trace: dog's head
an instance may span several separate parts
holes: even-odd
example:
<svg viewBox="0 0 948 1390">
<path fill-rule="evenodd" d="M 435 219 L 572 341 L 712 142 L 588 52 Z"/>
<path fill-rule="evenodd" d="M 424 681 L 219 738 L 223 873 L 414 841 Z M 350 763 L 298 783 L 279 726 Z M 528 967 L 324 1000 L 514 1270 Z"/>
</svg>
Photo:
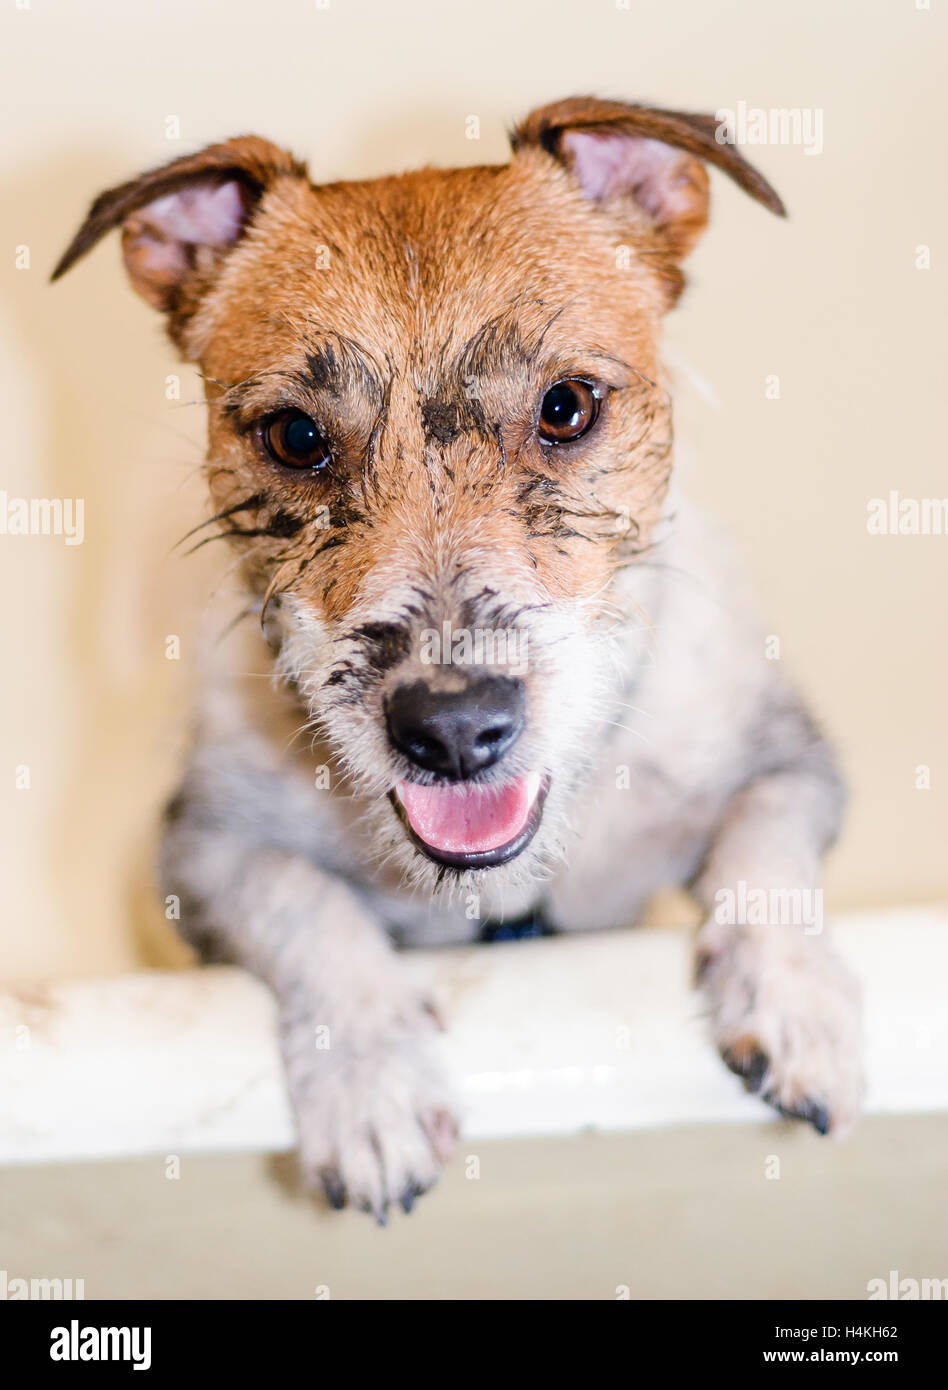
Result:
<svg viewBox="0 0 948 1390">
<path fill-rule="evenodd" d="M 671 419 L 657 361 L 658 321 L 682 290 L 681 262 L 708 220 L 707 160 L 774 212 L 783 211 L 777 195 L 729 143 L 718 142 L 714 120 L 584 98 L 537 110 L 515 129 L 510 163 L 315 187 L 298 161 L 262 139 L 247 136 L 209 147 L 101 195 L 57 269 L 59 276 L 111 227 L 122 224 L 125 262 L 135 289 L 166 315 L 173 340 L 203 371 L 209 408 L 208 475 L 215 519 L 237 547 L 281 664 L 358 789 L 376 801 L 380 835 L 408 867 L 465 871 L 517 864 L 511 875 L 535 872 L 558 848 L 563 806 L 605 717 L 607 693 L 614 688 L 614 631 L 643 620 L 629 610 L 621 579 L 653 543 L 671 467 Z"/>
</svg>

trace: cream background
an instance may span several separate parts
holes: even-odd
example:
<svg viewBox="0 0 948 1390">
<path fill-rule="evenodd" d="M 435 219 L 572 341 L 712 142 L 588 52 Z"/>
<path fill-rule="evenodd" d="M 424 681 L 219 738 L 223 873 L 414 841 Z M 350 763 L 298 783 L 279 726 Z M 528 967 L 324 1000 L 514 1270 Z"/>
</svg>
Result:
<svg viewBox="0 0 948 1390">
<path fill-rule="evenodd" d="M 54 289 L 46 277 L 96 192 L 144 168 L 226 135 L 257 130 L 308 158 L 314 179 L 371 175 L 427 161 L 448 164 L 503 160 L 506 128 L 533 105 L 584 90 L 698 110 L 749 104 L 822 108 L 825 152 L 814 158 L 791 146 L 748 150 L 788 203 L 791 221 L 780 224 L 715 174 L 711 231 L 690 262 L 691 290 L 668 324 L 668 343 L 678 368 L 679 475 L 731 525 L 749 561 L 770 632 L 839 744 L 852 784 L 852 811 L 827 878 L 831 908 L 897 903 L 945 896 L 948 671 L 944 611 L 948 538 L 867 536 L 866 501 L 894 489 L 915 498 L 945 494 L 944 6 L 918 11 L 913 0 L 672 1 L 615 7 L 614 0 L 481 0 L 476 4 L 333 0 L 325 11 L 311 1 L 35 0 L 24 10 L 9 1 L 0 19 L 4 110 L 2 239 L 4 442 L 1 485 L 12 495 L 84 497 L 86 542 L 70 549 L 58 538 L 0 538 L 6 661 L 0 708 L 5 910 L 0 932 L 0 969 L 5 976 L 103 972 L 170 956 L 167 934 L 148 903 L 147 866 L 157 808 L 172 779 L 189 686 L 196 612 L 227 558 L 211 547 L 185 562 L 169 549 L 204 513 L 198 470 L 203 424 L 195 375 L 177 366 L 156 317 L 127 289 L 114 236 Z M 181 372 L 181 402 L 165 400 L 166 376 Z M 914 790 L 916 765 L 931 766 L 932 791 Z M 166 635 L 181 635 L 182 660 L 165 660 Z M 932 247 L 932 270 L 913 268 L 917 245 Z M 14 768 L 30 766 L 31 790 L 14 791 Z M 764 378 L 779 375 L 781 400 L 765 400 Z M 14 247 L 29 246 L 31 269 L 14 269 Z M 465 139 L 465 119 L 480 117 L 481 140 Z M 166 118 L 179 118 L 181 140 L 166 139 Z"/>
</svg>

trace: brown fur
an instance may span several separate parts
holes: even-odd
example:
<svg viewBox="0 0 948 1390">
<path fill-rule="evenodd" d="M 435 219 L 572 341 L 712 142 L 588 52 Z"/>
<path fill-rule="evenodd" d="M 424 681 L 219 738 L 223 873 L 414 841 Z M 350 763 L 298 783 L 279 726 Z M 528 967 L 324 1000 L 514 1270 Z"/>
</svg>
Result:
<svg viewBox="0 0 948 1390">
<path fill-rule="evenodd" d="M 553 596 L 587 598 L 603 589 L 611 570 L 647 545 L 662 504 L 671 460 L 671 427 L 665 394 L 658 383 L 656 320 L 681 287 L 677 264 L 707 221 L 708 179 L 696 155 L 711 159 L 772 210 L 783 211 L 778 197 L 732 146 L 714 142 L 714 120 L 580 97 L 535 112 L 516 128 L 512 164 L 312 187 L 300 162 L 258 137 L 241 137 L 182 159 L 100 196 L 53 276 L 62 274 L 112 226 L 123 222 L 125 258 L 135 287 L 169 315 L 169 332 L 186 357 L 201 362 L 211 406 L 210 481 L 214 511 L 226 514 L 229 534 L 248 537 L 246 575 L 258 593 L 291 587 L 337 621 L 346 612 L 366 575 L 389 556 L 407 529 L 427 549 L 447 530 L 472 547 L 525 554 Z M 307 356 L 320 345 L 344 353 L 344 339 L 355 345 L 375 376 L 375 397 L 353 391 L 336 426 L 341 445 L 334 479 L 323 485 L 278 478 L 236 427 L 278 403 L 296 405 L 323 421 L 339 407 L 307 382 Z M 688 207 L 671 225 L 644 216 L 630 197 L 606 209 L 591 204 L 570 176 L 560 146 L 564 129 L 609 132 L 618 129 L 682 148 L 676 180 L 690 180 Z M 226 257 L 197 247 L 189 274 L 177 285 L 143 272 L 140 208 L 198 178 L 237 177 L 253 213 L 248 233 Z M 536 400 L 545 382 L 589 372 L 612 385 L 607 426 L 562 457 L 547 457 L 531 438 Z M 449 411 L 465 400 L 465 353 L 473 371 L 485 441 L 472 450 L 467 435 L 426 442 L 420 428 L 418 404 L 444 393 Z M 311 513 L 328 505 L 331 530 L 313 533 Z M 629 246 L 630 266 L 617 268 L 615 246 Z M 405 460 L 423 455 L 428 469 L 406 467 Z M 239 399 L 239 415 L 224 409 Z"/>
</svg>

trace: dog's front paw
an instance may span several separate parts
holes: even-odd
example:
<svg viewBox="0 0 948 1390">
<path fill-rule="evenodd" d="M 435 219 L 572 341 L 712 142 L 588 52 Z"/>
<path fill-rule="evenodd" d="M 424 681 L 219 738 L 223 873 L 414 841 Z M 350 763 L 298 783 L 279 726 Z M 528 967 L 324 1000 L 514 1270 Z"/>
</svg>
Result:
<svg viewBox="0 0 948 1390">
<path fill-rule="evenodd" d="M 822 1134 L 847 1132 L 857 1117 L 863 1093 L 859 991 L 848 970 L 818 939 L 806 938 L 786 947 L 758 934 L 734 938 L 718 951 L 698 954 L 698 977 L 709 1004 L 714 1039 L 726 1065 L 744 1080 L 745 1089 L 759 1094 L 782 1115 L 811 1123 Z M 764 930 L 779 932 L 789 929 L 777 927 Z"/>
<path fill-rule="evenodd" d="M 296 1114 L 302 1175 L 308 1187 L 323 1191 L 330 1205 L 338 1210 L 349 1204 L 374 1215 L 379 1224 L 386 1224 L 389 1207 L 398 1204 L 408 1213 L 417 1198 L 432 1186 L 453 1150 L 458 1130 L 449 1093 L 431 1049 L 433 1018 L 423 1005 L 404 1018 L 372 1032 L 362 1032 L 358 1026 L 340 1038 L 330 1034 L 329 1045 L 302 1058 L 297 1045 L 287 1059 L 291 1093 Z"/>
</svg>

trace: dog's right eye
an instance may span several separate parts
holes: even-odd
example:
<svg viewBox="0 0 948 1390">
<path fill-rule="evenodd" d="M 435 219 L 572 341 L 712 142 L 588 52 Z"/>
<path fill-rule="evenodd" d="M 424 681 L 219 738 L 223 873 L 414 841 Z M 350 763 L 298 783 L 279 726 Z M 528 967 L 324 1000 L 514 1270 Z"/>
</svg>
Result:
<svg viewBox="0 0 948 1390">
<path fill-rule="evenodd" d="M 538 432 L 542 445 L 554 445 L 568 443 L 579 439 L 590 431 L 598 419 L 601 402 L 598 393 L 591 383 L 576 377 L 558 381 L 546 392 L 540 406 Z"/>
<path fill-rule="evenodd" d="M 264 446 L 271 457 L 285 467 L 301 470 L 321 471 L 328 465 L 331 456 L 327 441 L 314 420 L 303 412 L 291 409 L 272 416 L 261 426 L 261 436 Z"/>
</svg>

